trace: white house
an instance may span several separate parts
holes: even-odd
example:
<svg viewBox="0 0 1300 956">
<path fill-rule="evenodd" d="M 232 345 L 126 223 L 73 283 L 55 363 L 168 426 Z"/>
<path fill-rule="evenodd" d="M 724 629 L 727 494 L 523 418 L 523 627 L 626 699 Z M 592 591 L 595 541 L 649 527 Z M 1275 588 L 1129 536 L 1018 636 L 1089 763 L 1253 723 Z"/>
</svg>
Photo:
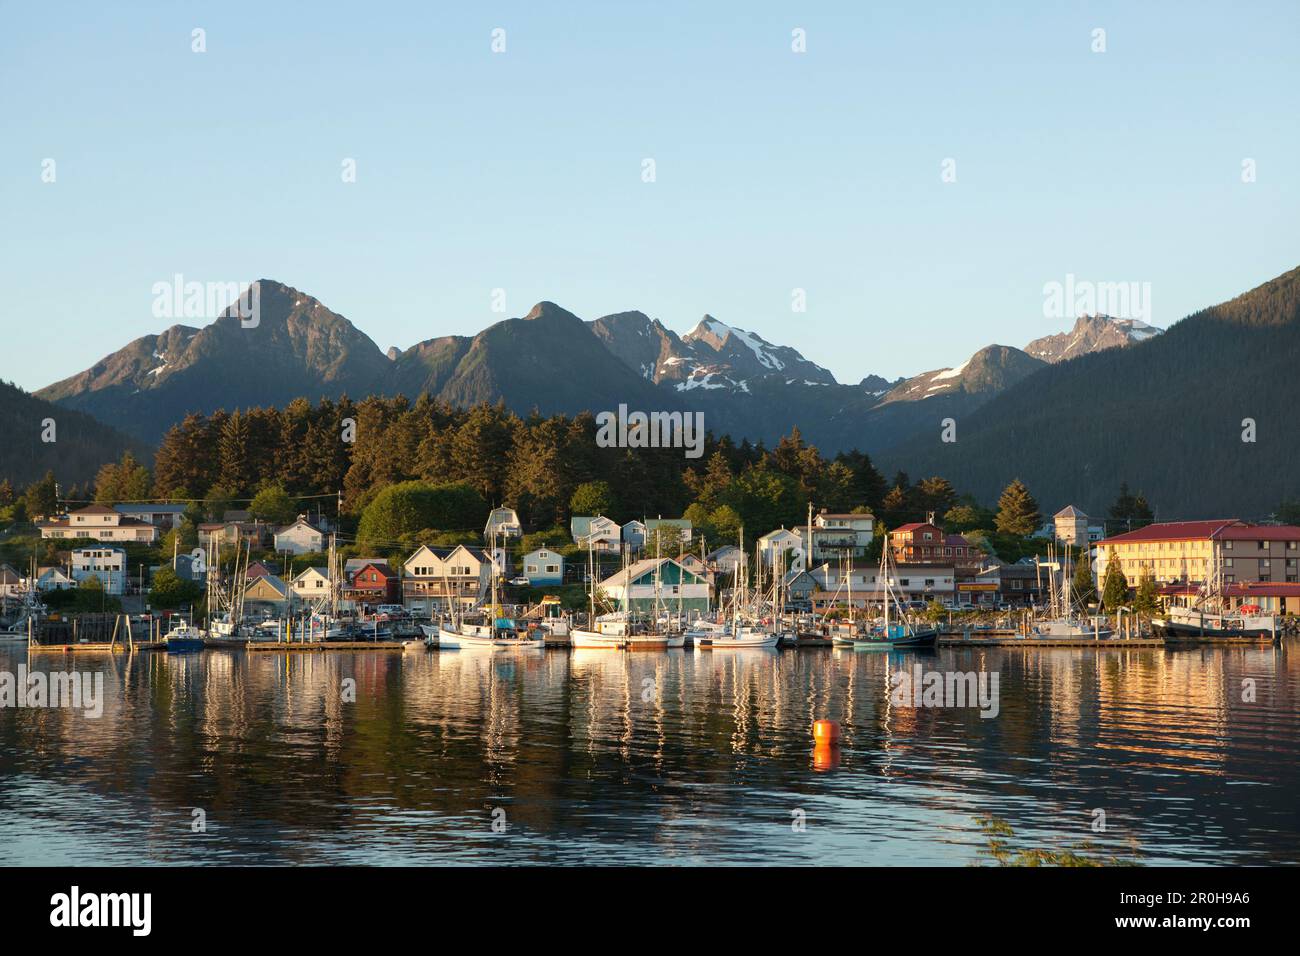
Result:
<svg viewBox="0 0 1300 956">
<path fill-rule="evenodd" d="M 853 604 L 860 606 L 867 602 L 880 604 L 884 599 L 885 591 L 879 579 L 879 569 L 874 566 L 854 566 L 846 575 L 841 566 L 829 562 L 814 567 L 810 572 L 821 590 L 812 596 L 815 603 L 826 604 L 847 603 L 851 587 Z M 894 566 L 893 587 L 901 600 L 910 600 L 952 602 L 955 591 L 955 568 L 951 566 L 927 564 L 900 564 Z"/>
<path fill-rule="evenodd" d="M 528 579 L 530 586 L 559 585 L 563 580 L 564 558 L 552 549 L 540 548 L 525 555 L 523 559 L 523 575 Z"/>
<path fill-rule="evenodd" d="M 737 545 L 724 545 L 708 554 L 706 559 L 708 564 L 712 566 L 718 574 L 733 575 L 736 571 L 741 558 L 741 551 Z"/>
<path fill-rule="evenodd" d="M 294 523 L 281 529 L 274 534 L 274 551 L 297 554 L 320 552 L 324 547 L 324 536 L 322 532 L 307 521 L 305 516 L 300 515 Z"/>
<path fill-rule="evenodd" d="M 823 511 L 814 516 L 812 523 L 812 563 L 838 560 L 847 553 L 852 558 L 859 558 L 865 555 L 872 542 L 874 534 L 874 516 L 869 513 L 831 513 Z M 802 540 L 808 537 L 808 528 L 794 529 Z M 807 554 L 808 547 L 805 541 L 804 549 Z"/>
<path fill-rule="evenodd" d="M 634 610 L 652 610 L 657 600 L 673 611 L 704 612 L 710 608 L 710 586 L 705 578 L 685 567 L 674 558 L 643 559 L 601 581 L 598 586 L 601 592 L 619 607 Z"/>
<path fill-rule="evenodd" d="M 0 597 L 14 598 L 24 594 L 25 588 L 22 577 L 10 564 L 0 564 Z"/>
<path fill-rule="evenodd" d="M 312 601 L 328 597 L 330 593 L 330 583 L 327 569 L 322 567 L 309 567 L 300 572 L 292 581 L 290 585 L 292 591 L 295 596 L 303 600 Z"/>
<path fill-rule="evenodd" d="M 596 553 L 608 552 L 619 553 L 622 539 L 620 526 L 610 519 L 603 516 L 575 516 L 571 518 L 571 535 L 575 543 L 585 549 L 589 548 Z"/>
<path fill-rule="evenodd" d="M 76 587 L 76 583 L 62 568 L 55 566 L 38 568 L 38 575 L 36 585 L 38 591 L 62 590 Z"/>
<path fill-rule="evenodd" d="M 490 513 L 484 531 L 484 539 L 489 543 L 493 542 L 494 537 L 517 538 L 522 536 L 522 527 L 516 511 L 510 507 L 495 507 Z"/>
<path fill-rule="evenodd" d="M 803 570 L 805 566 L 805 558 L 804 543 L 802 537 L 793 531 L 782 528 L 764 535 L 758 539 L 759 556 L 765 568 L 779 567 L 784 570 Z"/>
<path fill-rule="evenodd" d="M 159 536 L 159 528 L 148 521 L 125 515 L 111 507 L 96 504 L 47 520 L 36 523 L 43 538 L 70 539 L 92 539 L 105 542 L 113 541 L 126 542 L 153 543 Z"/>
<path fill-rule="evenodd" d="M 106 593 L 113 595 L 124 594 L 127 570 L 125 549 L 118 547 L 98 547 L 73 550 L 71 557 L 71 576 L 78 584 L 91 577 L 98 578 Z"/>
<path fill-rule="evenodd" d="M 467 608 L 480 603 L 486 598 L 490 584 L 493 565 L 491 558 L 484 549 L 459 545 L 454 548 L 433 548 L 421 545 L 403 564 L 402 597 L 404 605 L 413 612 L 433 615 L 449 610 L 453 601 Z"/>
</svg>

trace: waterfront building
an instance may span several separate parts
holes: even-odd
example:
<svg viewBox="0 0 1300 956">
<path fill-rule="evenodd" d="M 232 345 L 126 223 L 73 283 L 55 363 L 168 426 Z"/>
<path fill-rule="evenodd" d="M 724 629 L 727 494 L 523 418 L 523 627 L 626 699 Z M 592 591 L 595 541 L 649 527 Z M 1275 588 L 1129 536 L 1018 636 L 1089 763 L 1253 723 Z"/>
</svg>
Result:
<svg viewBox="0 0 1300 956">
<path fill-rule="evenodd" d="M 709 553 L 706 558 L 706 562 L 714 569 L 717 574 L 728 575 L 734 575 L 741 557 L 741 553 L 738 545 L 725 545 Z"/>
<path fill-rule="evenodd" d="M 25 592 L 25 586 L 22 577 L 10 564 L 0 564 L 0 598 L 17 598 Z"/>
<path fill-rule="evenodd" d="M 974 571 L 981 567 L 985 556 L 981 548 L 957 534 L 947 534 L 931 522 L 917 522 L 903 525 L 889 532 L 889 545 L 898 564 L 947 564 Z"/>
<path fill-rule="evenodd" d="M 434 548 L 422 545 L 404 562 L 401 586 L 402 602 L 410 611 L 431 616 L 449 611 L 454 602 L 465 608 L 480 604 L 488 594 L 493 566 L 491 556 L 481 548 L 459 545 L 453 548 Z"/>
<path fill-rule="evenodd" d="M 353 565 L 357 559 L 349 560 L 345 566 L 344 575 L 347 582 L 343 591 L 343 598 L 356 604 L 392 604 L 400 602 L 400 580 L 398 575 L 386 562 L 376 558 L 361 559 L 359 564 Z"/>
<path fill-rule="evenodd" d="M 127 542 L 151 544 L 159 538 L 159 528 L 148 521 L 125 515 L 109 506 L 94 504 L 51 519 L 37 522 L 42 538 L 67 539 L 91 539 L 106 542 Z"/>
<path fill-rule="evenodd" d="M 559 585 L 563 583 L 564 557 L 550 548 L 538 548 L 523 557 L 523 576 L 528 579 L 530 586 L 540 586 Z"/>
<path fill-rule="evenodd" d="M 98 578 L 106 593 L 112 595 L 122 595 L 125 591 L 127 562 L 125 549 L 120 547 L 80 548 L 71 552 L 71 577 L 78 585 L 91 577 Z"/>
<path fill-rule="evenodd" d="M 710 586 L 703 576 L 692 571 L 675 558 L 645 558 L 599 582 L 598 587 L 605 596 L 622 608 L 639 611 L 653 611 L 657 599 L 671 611 L 704 612 L 710 608 Z"/>
<path fill-rule="evenodd" d="M 1160 523 L 1103 539 L 1097 545 L 1098 555 L 1096 565 L 1097 581 L 1103 581 L 1110 561 L 1116 560 L 1132 588 L 1136 586 L 1144 570 L 1150 572 L 1158 585 L 1198 584 L 1204 581 L 1212 562 L 1219 562 L 1225 586 L 1248 582 L 1268 584 L 1300 584 L 1300 527 L 1276 525 L 1252 525 L 1234 518 Z"/>
<path fill-rule="evenodd" d="M 819 590 L 813 594 L 814 608 L 846 603 L 850 588 L 855 606 L 884 601 L 885 589 L 879 579 L 879 567 L 874 565 L 854 566 L 847 571 L 837 564 L 828 562 L 813 568 L 810 572 L 819 585 Z M 944 565 L 928 563 L 899 564 L 893 568 L 893 587 L 904 600 L 953 602 L 958 569 L 952 564 Z"/>
<path fill-rule="evenodd" d="M 794 601 L 809 601 L 817 590 L 819 586 L 817 580 L 808 570 L 792 570 L 787 572 L 783 579 L 783 588 L 789 600 Z"/>
<path fill-rule="evenodd" d="M 290 600 L 290 588 L 280 577 L 270 573 L 264 573 L 251 578 L 245 586 L 243 597 L 245 607 L 252 612 L 264 612 L 276 615 L 283 613 Z"/>
<path fill-rule="evenodd" d="M 308 567 L 294 577 L 290 585 L 293 594 L 300 599 L 311 601 L 329 596 L 330 590 L 330 583 L 328 569 L 323 567 Z"/>
<path fill-rule="evenodd" d="M 294 523 L 281 529 L 274 534 L 274 551 L 292 554 L 316 553 L 324 550 L 324 536 L 321 530 L 310 523 L 304 515 L 299 515 Z"/>
</svg>

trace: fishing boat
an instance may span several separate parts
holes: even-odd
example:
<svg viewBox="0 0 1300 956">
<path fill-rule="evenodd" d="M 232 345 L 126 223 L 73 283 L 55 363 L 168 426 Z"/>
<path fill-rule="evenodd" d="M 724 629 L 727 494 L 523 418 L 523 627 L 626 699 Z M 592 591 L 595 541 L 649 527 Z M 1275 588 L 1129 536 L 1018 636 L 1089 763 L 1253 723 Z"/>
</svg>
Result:
<svg viewBox="0 0 1300 956">
<path fill-rule="evenodd" d="M 882 549 L 879 579 L 879 587 L 882 593 L 883 619 L 879 624 L 858 628 L 853 621 L 853 605 L 850 597 L 850 619 L 847 633 L 832 638 L 837 646 L 850 646 L 856 650 L 877 649 L 897 650 L 934 648 L 937 644 L 938 630 L 934 626 L 916 624 L 905 610 L 894 585 L 894 568 L 892 551 L 887 542 Z"/>
<path fill-rule="evenodd" d="M 1248 604 L 1229 610 L 1223 593 L 1222 572 L 1217 556 L 1207 560 L 1206 581 L 1188 604 L 1170 606 L 1163 616 L 1153 618 L 1151 622 L 1153 633 L 1164 640 L 1166 646 L 1190 645 L 1204 643 L 1220 643 L 1273 644 L 1280 640 L 1276 615 L 1263 612 L 1258 605 Z"/>
<path fill-rule="evenodd" d="M 612 613 L 597 615 L 594 553 L 590 540 L 588 544 L 589 558 L 589 613 L 586 627 L 570 627 L 569 642 L 574 649 L 616 649 L 649 651 L 685 647 L 686 631 L 660 626 L 659 578 L 661 565 L 656 566 L 656 594 L 654 614 L 646 615 L 633 611 L 625 599 L 624 607 Z M 624 550 L 624 571 L 627 572 L 627 554 Z"/>
<path fill-rule="evenodd" d="M 171 653 L 185 653 L 202 651 L 206 645 L 205 640 L 205 634 L 200 630 L 191 626 L 182 619 L 176 618 L 171 628 L 165 636 L 166 652 Z"/>
<path fill-rule="evenodd" d="M 532 633 L 525 627 L 519 627 L 512 618 L 504 616 L 498 603 L 498 586 L 499 570 L 494 563 L 492 568 L 490 606 L 480 612 L 480 620 L 474 621 L 462 619 L 457 605 L 453 599 L 450 621 L 436 624 L 436 640 L 431 640 L 433 625 L 420 625 L 421 630 L 426 636 L 425 645 L 448 649 L 511 649 L 522 650 L 543 649 L 545 645 L 541 632 Z"/>
</svg>

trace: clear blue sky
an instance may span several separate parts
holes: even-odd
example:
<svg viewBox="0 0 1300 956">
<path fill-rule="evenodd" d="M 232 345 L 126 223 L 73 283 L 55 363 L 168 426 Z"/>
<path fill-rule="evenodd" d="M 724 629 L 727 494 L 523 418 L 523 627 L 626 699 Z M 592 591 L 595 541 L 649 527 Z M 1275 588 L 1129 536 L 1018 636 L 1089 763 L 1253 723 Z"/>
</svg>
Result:
<svg viewBox="0 0 1300 956">
<path fill-rule="evenodd" d="M 586 318 L 638 308 L 684 333 L 705 313 L 799 349 L 847 382 L 956 364 L 991 341 L 1018 346 L 1069 323 L 1044 319 L 1042 285 L 1071 273 L 1089 280 L 1151 282 L 1155 324 L 1164 325 L 1300 264 L 1299 3 L 796 3 L 518 4 L 5 3 L 0 35 L 0 208 L 6 341 L 0 375 L 32 390 L 80 370 L 135 337 L 167 326 L 150 314 L 151 285 L 178 272 L 201 282 L 273 277 L 314 295 L 388 348 L 448 333 L 473 333 L 502 316 L 490 311 L 491 289 L 505 288 L 510 317 L 548 298 Z M 808 313 L 790 312 L 794 287 L 807 289 Z M 807 53 L 791 53 L 791 29 L 807 30 Z M 1241 160 L 1256 159 L 1258 182 L 1241 183 Z M 207 53 L 191 53 L 192 28 L 206 29 Z M 357 183 L 340 181 L 343 158 L 357 159 Z M 957 183 L 940 182 L 940 162 L 956 159 Z M 1107 53 L 1091 53 L 1093 28 L 1106 29 Z M 490 32 L 505 28 L 507 52 L 492 54 Z M 640 181 L 644 157 L 657 161 L 657 183 Z M 57 160 L 57 182 L 40 182 L 44 158 Z"/>
</svg>

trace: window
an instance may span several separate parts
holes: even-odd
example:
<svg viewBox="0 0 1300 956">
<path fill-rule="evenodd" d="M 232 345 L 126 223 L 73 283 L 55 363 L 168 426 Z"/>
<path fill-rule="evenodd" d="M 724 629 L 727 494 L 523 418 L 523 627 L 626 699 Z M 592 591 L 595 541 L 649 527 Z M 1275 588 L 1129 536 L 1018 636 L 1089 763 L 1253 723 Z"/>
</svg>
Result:
<svg viewBox="0 0 1300 956">
<path fill-rule="evenodd" d="M 1224 567 L 1233 567 L 1233 560 L 1235 559 L 1229 558 L 1225 558 L 1224 561 Z"/>
<path fill-rule="evenodd" d="M 1233 541 L 1225 541 L 1223 545 L 1225 550 L 1233 550 Z"/>
</svg>

